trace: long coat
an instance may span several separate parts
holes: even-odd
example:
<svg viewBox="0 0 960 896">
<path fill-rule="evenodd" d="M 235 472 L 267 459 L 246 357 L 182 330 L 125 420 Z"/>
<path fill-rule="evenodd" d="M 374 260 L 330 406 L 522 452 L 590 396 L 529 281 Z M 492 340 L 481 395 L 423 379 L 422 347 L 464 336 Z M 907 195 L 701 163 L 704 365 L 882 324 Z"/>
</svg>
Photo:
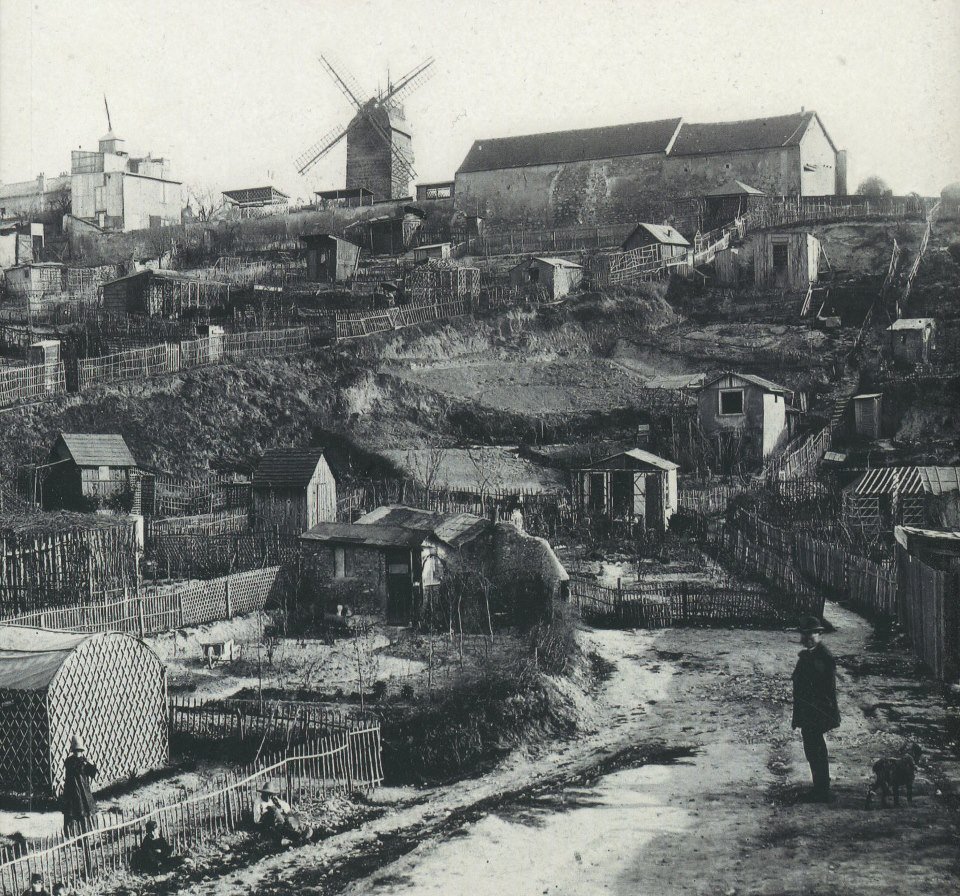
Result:
<svg viewBox="0 0 960 896">
<path fill-rule="evenodd" d="M 72 752 L 65 760 L 65 784 L 63 794 L 63 811 L 66 818 L 79 818 L 93 816 L 97 811 L 97 806 L 92 794 L 90 781 L 97 776 L 99 770 L 85 757 Z"/>
<path fill-rule="evenodd" d="M 840 721 L 836 692 L 835 661 L 831 653 L 821 642 L 812 647 L 802 650 L 793 674 L 793 710 L 792 727 L 823 732 L 839 727 Z"/>
</svg>

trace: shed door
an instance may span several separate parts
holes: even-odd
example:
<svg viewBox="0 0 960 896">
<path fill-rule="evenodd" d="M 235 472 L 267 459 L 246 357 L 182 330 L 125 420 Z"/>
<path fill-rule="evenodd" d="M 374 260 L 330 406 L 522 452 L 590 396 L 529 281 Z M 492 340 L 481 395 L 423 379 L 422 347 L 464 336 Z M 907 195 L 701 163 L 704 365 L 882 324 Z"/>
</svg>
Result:
<svg viewBox="0 0 960 896">
<path fill-rule="evenodd" d="M 413 586 L 411 564 L 411 555 L 409 550 L 392 550 L 386 552 L 385 556 L 387 571 L 387 612 L 388 622 L 405 625 L 412 621 L 413 601 Z"/>
<path fill-rule="evenodd" d="M 589 507 L 591 511 L 604 512 L 606 509 L 606 503 L 605 474 L 601 473 L 591 473 L 589 476 Z"/>
<path fill-rule="evenodd" d="M 611 475 L 611 509 L 614 516 L 619 518 L 632 516 L 634 509 L 634 475 L 632 471 L 613 471 Z"/>
<path fill-rule="evenodd" d="M 647 527 L 659 529 L 663 527 L 663 514 L 664 496 L 661 476 L 651 475 L 647 478 L 645 523 Z"/>
</svg>

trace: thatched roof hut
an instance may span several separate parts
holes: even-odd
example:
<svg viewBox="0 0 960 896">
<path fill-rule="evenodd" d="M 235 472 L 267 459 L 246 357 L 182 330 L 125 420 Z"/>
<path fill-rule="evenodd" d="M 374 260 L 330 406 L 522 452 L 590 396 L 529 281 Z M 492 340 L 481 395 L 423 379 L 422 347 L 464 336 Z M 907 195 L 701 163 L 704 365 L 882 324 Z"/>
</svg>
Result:
<svg viewBox="0 0 960 896">
<path fill-rule="evenodd" d="M 89 758 L 100 770 L 93 787 L 97 789 L 164 764 L 168 757 L 165 667 L 156 654 L 140 641 L 119 633 L 89 634 L 0 625 L 0 787 L 6 790 L 61 793 L 64 783 L 64 764 L 72 734 L 84 740 Z"/>
</svg>

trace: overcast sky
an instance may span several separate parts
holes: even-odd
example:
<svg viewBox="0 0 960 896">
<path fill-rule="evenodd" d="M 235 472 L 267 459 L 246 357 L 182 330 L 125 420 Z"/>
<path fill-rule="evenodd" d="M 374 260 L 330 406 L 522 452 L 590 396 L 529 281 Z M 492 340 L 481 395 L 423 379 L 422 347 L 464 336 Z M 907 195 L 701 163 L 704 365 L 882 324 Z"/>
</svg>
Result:
<svg viewBox="0 0 960 896">
<path fill-rule="evenodd" d="M 960 0 L 865 0 L 818 3 L 774 0 L 705 0 L 672 4 L 657 0 L 470 0 L 375 2 L 312 0 L 0 0 L 0 181 L 9 182 L 69 171 L 71 148 L 94 149 L 106 126 L 102 94 L 107 94 L 115 130 L 131 152 L 170 156 L 174 176 L 187 185 L 224 189 L 273 183 L 297 197 L 344 184 L 344 143 L 303 179 L 295 173 L 293 158 L 332 127 L 350 120 L 350 106 L 319 66 L 318 53 L 333 52 L 370 93 L 431 54 L 436 74 L 406 102 L 420 181 L 451 179 L 474 139 L 681 116 L 690 121 L 728 120 L 816 109 L 836 144 L 850 152 L 851 189 L 864 175 L 878 173 L 899 193 L 916 190 L 929 196 L 960 175 Z"/>
</svg>

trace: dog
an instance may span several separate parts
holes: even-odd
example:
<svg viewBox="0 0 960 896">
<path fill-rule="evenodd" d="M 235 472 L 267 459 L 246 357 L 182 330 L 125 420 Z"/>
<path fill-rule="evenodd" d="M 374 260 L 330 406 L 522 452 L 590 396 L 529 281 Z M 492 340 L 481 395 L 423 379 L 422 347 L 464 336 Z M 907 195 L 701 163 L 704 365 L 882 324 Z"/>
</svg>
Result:
<svg viewBox="0 0 960 896">
<path fill-rule="evenodd" d="M 892 789 L 895 807 L 900 805 L 900 787 L 905 789 L 908 802 L 912 802 L 912 795 L 916 769 L 922 752 L 918 745 L 914 744 L 905 749 L 902 755 L 895 757 L 886 757 L 875 762 L 872 768 L 875 776 L 867 793 L 866 808 L 871 808 L 873 795 L 879 791 L 881 808 L 886 808 L 888 795 Z"/>
</svg>

